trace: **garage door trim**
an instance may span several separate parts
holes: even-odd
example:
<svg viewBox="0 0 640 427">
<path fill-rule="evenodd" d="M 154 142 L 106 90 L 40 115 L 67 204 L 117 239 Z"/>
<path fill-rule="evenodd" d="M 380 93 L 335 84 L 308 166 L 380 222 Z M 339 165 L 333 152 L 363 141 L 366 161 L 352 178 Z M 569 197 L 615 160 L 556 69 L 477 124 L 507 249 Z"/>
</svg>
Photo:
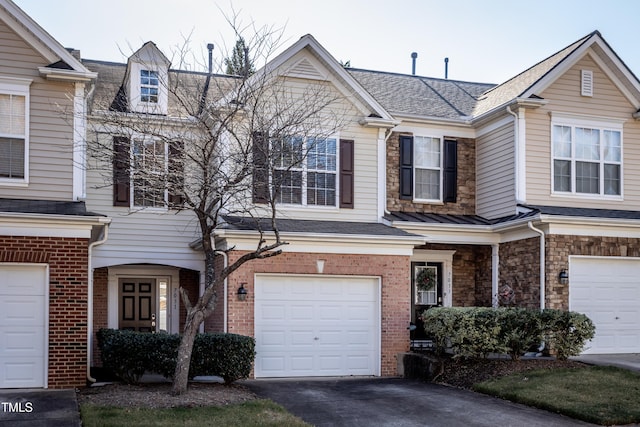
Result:
<svg viewBox="0 0 640 427">
<path fill-rule="evenodd" d="M 12 267 L 29 268 L 27 267 L 42 269 L 42 275 L 44 282 L 44 311 L 43 315 L 44 317 L 43 350 L 43 388 L 48 388 L 48 377 L 49 351 L 49 314 L 50 274 L 49 265 L 42 263 L 8 263 L 2 262 L 0 265 L 0 270 L 4 267 Z"/>
<path fill-rule="evenodd" d="M 381 370 L 382 340 L 381 334 L 382 332 L 382 300 L 381 279 L 379 276 L 361 275 L 338 275 L 286 273 L 258 273 L 254 275 L 254 292 L 261 278 L 274 278 L 281 277 L 289 279 L 298 277 L 302 279 L 310 279 L 329 280 L 333 279 L 340 280 L 370 280 L 373 285 L 375 281 L 375 295 L 371 295 L 375 298 L 375 318 L 373 319 L 376 323 L 372 326 L 376 341 L 372 342 L 375 346 L 375 358 L 373 370 L 373 375 L 380 375 Z M 258 304 L 254 304 L 253 310 L 254 314 L 254 335 L 257 339 L 258 326 L 257 317 Z"/>
</svg>

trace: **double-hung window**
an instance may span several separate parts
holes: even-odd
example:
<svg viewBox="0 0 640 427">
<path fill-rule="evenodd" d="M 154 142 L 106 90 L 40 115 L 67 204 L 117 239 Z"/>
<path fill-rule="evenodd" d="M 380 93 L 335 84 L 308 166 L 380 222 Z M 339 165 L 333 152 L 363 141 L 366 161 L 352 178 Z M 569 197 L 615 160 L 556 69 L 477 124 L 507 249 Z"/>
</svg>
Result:
<svg viewBox="0 0 640 427">
<path fill-rule="evenodd" d="M 167 191 L 165 181 L 167 170 L 167 158 L 166 145 L 164 141 L 160 141 L 148 139 L 142 140 L 134 140 L 132 153 L 133 157 L 132 179 L 133 203 L 134 207 L 142 207 L 165 208 L 167 204 Z"/>
<path fill-rule="evenodd" d="M 142 69 L 140 72 L 140 89 L 141 101 L 147 103 L 158 103 L 159 89 L 159 84 L 158 73 L 154 71 Z"/>
<path fill-rule="evenodd" d="M 29 81 L 18 79 L 0 79 L 0 183 L 7 183 L 26 182 L 28 175 L 27 171 L 28 135 L 28 105 Z"/>
<path fill-rule="evenodd" d="M 441 200 L 441 195 L 442 169 L 441 157 L 441 141 L 439 138 L 414 136 L 414 198 L 424 200 Z"/>
<path fill-rule="evenodd" d="M 621 124 L 581 120 L 555 119 L 552 125 L 553 187 L 554 193 L 561 193 L 615 197 L 622 195 L 622 128 Z"/>
<path fill-rule="evenodd" d="M 272 176 L 273 186 L 277 189 L 276 201 L 283 204 L 328 206 L 336 206 L 337 184 L 337 140 L 333 138 L 304 138 L 295 136 L 271 140 L 271 150 L 274 156 L 274 171 Z"/>
</svg>

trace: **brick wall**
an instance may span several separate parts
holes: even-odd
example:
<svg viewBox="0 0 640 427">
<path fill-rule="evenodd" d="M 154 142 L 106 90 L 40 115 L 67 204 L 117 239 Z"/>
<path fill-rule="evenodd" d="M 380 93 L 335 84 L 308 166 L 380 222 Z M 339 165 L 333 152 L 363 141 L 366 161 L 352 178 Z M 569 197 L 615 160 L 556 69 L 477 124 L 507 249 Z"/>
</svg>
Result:
<svg viewBox="0 0 640 427">
<path fill-rule="evenodd" d="M 199 272 L 197 271 L 186 269 L 180 269 L 179 276 L 180 286 L 186 290 L 192 305 L 195 304 L 199 296 Z M 179 331 L 182 332 L 184 328 L 186 317 L 186 308 L 180 299 L 180 310 Z"/>
<path fill-rule="evenodd" d="M 49 315 L 48 384 L 49 388 L 70 388 L 86 385 L 87 296 L 88 274 L 88 239 L 48 237 L 14 237 L 0 236 L 0 262 L 49 263 Z"/>
<path fill-rule="evenodd" d="M 410 264 L 409 257 L 399 256 L 375 256 L 296 253 L 284 253 L 275 257 L 262 260 L 252 260 L 229 276 L 228 290 L 228 332 L 251 336 L 254 334 L 254 273 L 316 274 L 316 260 L 325 259 L 324 275 L 353 275 L 382 276 L 381 354 L 381 376 L 396 376 L 396 355 L 409 349 L 409 335 L 407 329 L 410 317 Z M 248 294 L 247 301 L 237 301 L 236 292 L 241 283 L 245 283 Z M 245 252 L 233 252 L 228 255 L 231 264 Z"/>
<path fill-rule="evenodd" d="M 222 283 L 216 290 L 217 300 L 214 311 L 205 321 L 205 332 L 224 332 L 224 287 Z M 215 259 L 215 271 L 220 272 L 224 267 L 224 258 L 218 255 Z M 235 292 L 236 289 L 230 290 L 228 292 Z"/>
<path fill-rule="evenodd" d="M 96 333 L 100 329 L 108 327 L 108 267 L 94 269 L 93 275 L 93 327 L 92 366 L 102 366 Z"/>
<path fill-rule="evenodd" d="M 399 141 L 400 133 L 393 133 L 387 141 L 387 210 L 395 211 L 446 214 L 460 214 L 471 215 L 475 214 L 475 207 L 476 203 L 475 196 L 476 181 L 475 172 L 476 157 L 475 152 L 475 139 L 451 138 L 458 141 L 458 154 L 457 163 L 458 167 L 457 186 L 457 199 L 456 203 L 433 204 L 414 203 L 410 200 L 401 200 L 399 196 Z"/>
<path fill-rule="evenodd" d="M 526 239 L 500 244 L 499 255 L 499 286 L 508 285 L 515 291 L 515 299 L 514 304 L 521 307 L 540 308 L 540 237 Z"/>
</svg>

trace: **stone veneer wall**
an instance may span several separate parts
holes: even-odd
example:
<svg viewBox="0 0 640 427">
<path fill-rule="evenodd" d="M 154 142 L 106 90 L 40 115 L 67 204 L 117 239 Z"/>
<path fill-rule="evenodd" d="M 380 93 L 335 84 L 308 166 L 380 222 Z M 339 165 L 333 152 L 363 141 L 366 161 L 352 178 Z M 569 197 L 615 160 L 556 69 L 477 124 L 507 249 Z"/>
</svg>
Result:
<svg viewBox="0 0 640 427">
<path fill-rule="evenodd" d="M 569 235 L 549 235 L 547 239 L 547 256 L 546 260 L 547 288 L 547 308 L 568 309 L 569 293 L 569 284 L 561 285 L 557 279 L 561 269 L 569 269 L 569 255 L 604 256 L 631 257 L 640 257 L 640 239 L 635 238 L 613 237 L 575 236 Z"/>
<path fill-rule="evenodd" d="M 514 305 L 521 307 L 540 308 L 539 300 L 540 296 L 539 288 L 540 278 L 540 237 L 526 239 L 499 244 L 499 288 L 505 285 L 509 285 L 515 293 Z"/>
<path fill-rule="evenodd" d="M 397 376 L 397 354 L 406 352 L 409 348 L 409 334 L 407 329 L 410 319 L 410 258 L 405 256 L 304 253 L 285 253 L 264 260 L 253 260 L 245 264 L 231 275 L 228 282 L 228 332 L 250 336 L 254 336 L 254 274 L 259 273 L 300 274 L 317 274 L 316 260 L 324 259 L 325 263 L 323 275 L 327 277 L 334 275 L 380 276 L 382 278 L 381 299 L 381 376 Z M 249 295 L 245 301 L 238 301 L 235 291 L 244 282 Z M 229 263 L 232 263 L 246 252 L 234 251 L 229 254 Z"/>
<path fill-rule="evenodd" d="M 401 134 L 393 132 L 387 142 L 387 210 L 394 211 L 447 214 L 474 215 L 476 206 L 475 194 L 476 182 L 475 166 L 476 162 L 476 148 L 474 139 L 458 138 L 450 138 L 458 141 L 457 172 L 457 203 L 434 204 L 414 203 L 410 200 L 401 200 L 399 196 L 399 138 Z"/>
<path fill-rule="evenodd" d="M 429 244 L 418 249 L 439 250 L 454 250 L 452 269 L 453 294 L 452 299 L 452 306 L 457 307 L 480 306 L 491 306 L 492 297 L 491 292 L 491 246 L 461 245 Z"/>
<path fill-rule="evenodd" d="M 49 319 L 48 332 L 49 336 L 48 355 L 48 387 L 53 389 L 80 387 L 86 385 L 87 339 L 88 239 L 81 238 L 0 236 L 0 262 L 17 263 L 34 263 L 49 264 Z"/>
</svg>

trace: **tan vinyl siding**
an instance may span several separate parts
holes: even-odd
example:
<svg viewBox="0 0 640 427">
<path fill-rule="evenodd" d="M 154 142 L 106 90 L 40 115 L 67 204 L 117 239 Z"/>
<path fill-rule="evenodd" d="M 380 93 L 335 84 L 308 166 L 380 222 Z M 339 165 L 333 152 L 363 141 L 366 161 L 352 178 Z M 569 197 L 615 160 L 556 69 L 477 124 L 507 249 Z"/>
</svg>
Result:
<svg viewBox="0 0 640 427">
<path fill-rule="evenodd" d="M 72 102 L 69 97 L 74 93 L 74 85 L 67 83 L 49 82 L 39 76 L 38 67 L 49 65 L 47 61 L 3 23 L 0 23 L 0 42 L 4 48 L 0 52 L 0 76 L 5 77 L 33 79 L 30 90 L 29 121 L 29 187 L 14 187 L 0 184 L 0 197 L 58 200 L 71 200 L 72 196 L 73 151 L 72 112 Z"/>
<path fill-rule="evenodd" d="M 640 210 L 640 190 L 635 183 L 640 182 L 640 123 L 631 117 L 636 110 L 613 82 L 588 54 L 556 81 L 540 95 L 550 101 L 547 105 L 536 110 L 527 111 L 526 119 L 527 125 L 527 203 L 534 205 L 570 206 L 575 207 L 632 210 Z M 552 194 L 551 145 L 551 115 L 555 113 L 565 113 L 600 119 L 623 120 L 623 200 L 607 200 L 596 195 L 591 196 L 585 195 L 567 196 L 560 194 Z M 583 69 L 593 70 L 593 97 L 580 96 L 580 74 Z"/>
<path fill-rule="evenodd" d="M 514 214 L 516 209 L 515 201 L 514 138 L 514 123 L 508 123 L 477 138 L 477 188 L 476 192 L 477 214 L 487 218 L 497 218 Z"/>
</svg>

